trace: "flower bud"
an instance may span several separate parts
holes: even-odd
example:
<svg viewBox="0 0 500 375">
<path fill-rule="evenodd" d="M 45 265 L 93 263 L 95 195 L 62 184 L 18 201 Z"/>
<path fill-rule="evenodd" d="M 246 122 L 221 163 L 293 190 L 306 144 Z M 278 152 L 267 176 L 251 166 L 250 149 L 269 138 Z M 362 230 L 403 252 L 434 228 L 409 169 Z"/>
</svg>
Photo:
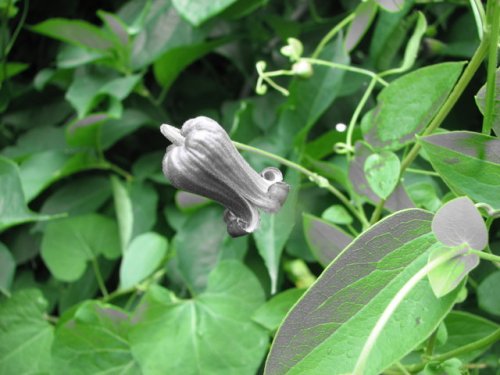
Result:
<svg viewBox="0 0 500 375">
<path fill-rule="evenodd" d="M 177 188 L 213 199 L 226 207 L 223 219 L 227 225 L 228 234 L 235 237 L 250 233 L 258 229 L 259 219 L 259 209 L 273 213 L 278 211 L 284 203 L 288 195 L 289 185 L 283 182 L 282 173 L 276 168 L 272 167 L 264 169 L 260 175 L 254 171 L 238 152 L 225 131 L 218 123 L 209 118 L 201 116 L 185 122 L 180 130 L 169 125 L 162 125 L 160 129 L 163 135 L 173 143 L 167 150 L 162 163 L 163 173 L 170 181 Z"/>
<path fill-rule="evenodd" d="M 308 78 L 312 76 L 313 72 L 312 66 L 309 62 L 305 61 L 301 60 L 303 61 L 299 61 L 292 66 L 292 70 L 294 74 L 302 78 Z"/>
</svg>

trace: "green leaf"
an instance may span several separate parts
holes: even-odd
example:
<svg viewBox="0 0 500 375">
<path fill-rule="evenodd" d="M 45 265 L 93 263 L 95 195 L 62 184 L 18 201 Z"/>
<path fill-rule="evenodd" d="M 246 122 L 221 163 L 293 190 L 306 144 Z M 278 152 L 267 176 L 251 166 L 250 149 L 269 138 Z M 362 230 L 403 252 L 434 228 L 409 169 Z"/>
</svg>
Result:
<svg viewBox="0 0 500 375">
<path fill-rule="evenodd" d="M 220 0 L 216 2 L 207 2 L 199 1 L 195 2 L 187 0 L 172 0 L 173 5 L 180 14 L 194 26 L 198 26 L 219 14 L 230 6 L 237 2 L 237 0 Z"/>
<path fill-rule="evenodd" d="M 295 213 L 300 185 L 300 176 L 297 172 L 289 170 L 286 175 L 284 181 L 290 185 L 290 191 L 285 203 L 279 212 L 275 214 L 261 213 L 260 227 L 253 234 L 258 251 L 265 263 L 271 280 L 271 293 L 274 294 L 277 290 L 277 286 L 280 262 L 282 252 L 295 224 Z"/>
<path fill-rule="evenodd" d="M 10 62 L 6 63 L 5 68 L 0 71 L 0 83 L 1 83 L 5 80 L 15 76 L 16 75 L 21 73 L 26 70 L 29 66 L 28 64 L 17 62 Z"/>
<path fill-rule="evenodd" d="M 432 223 L 432 229 L 434 234 L 439 241 L 448 246 L 457 246 L 465 244 L 476 250 L 483 250 L 488 243 L 488 230 L 478 210 L 472 201 L 467 197 L 460 197 L 449 201 L 437 211 Z"/>
<path fill-rule="evenodd" d="M 100 166 L 99 162 L 94 155 L 83 153 L 68 155 L 66 152 L 58 150 L 48 150 L 32 155 L 21 163 L 20 168 L 20 175 L 23 187 L 23 191 L 27 201 L 31 201 L 54 182 L 62 178 L 83 170 Z"/>
<path fill-rule="evenodd" d="M 113 193 L 113 197 L 119 230 L 122 253 L 124 253 L 127 248 L 132 237 L 133 224 L 134 220 L 133 214 L 132 203 L 125 187 L 121 181 L 117 177 L 113 176 L 111 178 L 111 184 Z"/>
<path fill-rule="evenodd" d="M 500 316 L 500 302 L 498 296 L 498 286 L 500 282 L 500 270 L 492 273 L 482 281 L 477 290 L 478 302 L 481 309 L 491 314 L 495 315 Z"/>
<path fill-rule="evenodd" d="M 400 167 L 400 160 L 393 152 L 384 151 L 383 152 L 372 154 L 366 160 L 364 164 L 364 172 L 370 188 L 374 191 L 377 196 L 383 199 L 387 199 L 394 190 L 399 181 Z"/>
<path fill-rule="evenodd" d="M 424 182 L 415 183 L 408 186 L 406 188 L 411 199 L 418 206 L 416 207 L 421 207 L 433 212 L 437 211 L 437 210 L 442 204 L 437 194 L 435 185 L 429 182 L 422 181 Z"/>
<path fill-rule="evenodd" d="M 209 206 L 201 209 L 188 218 L 178 231 L 173 240 L 172 246 L 176 251 L 179 270 L 183 278 L 191 292 L 196 294 L 202 292 L 206 287 L 209 274 L 215 266 L 217 264 L 224 240 L 227 236 L 226 226 L 222 219 L 223 213 L 219 207 Z"/>
<path fill-rule="evenodd" d="M 417 12 L 417 19 L 415 29 L 413 33 L 406 46 L 405 52 L 402 64 L 399 68 L 390 69 L 390 70 L 383 72 L 383 75 L 395 74 L 404 72 L 410 69 L 414 65 L 420 45 L 421 40 L 423 36 L 427 29 L 427 22 L 425 17 L 422 12 Z"/>
<path fill-rule="evenodd" d="M 437 362 L 430 362 L 424 367 L 423 375 L 444 375 L 442 374 L 451 375 L 461 375 L 462 373 L 461 369 L 463 364 L 459 359 L 455 358 L 450 359 L 446 360 L 441 363 Z"/>
<path fill-rule="evenodd" d="M 466 195 L 478 202 L 487 203 L 495 209 L 500 209 L 500 196 L 498 192 L 500 177 L 500 139 L 481 134 L 463 131 L 453 132 L 433 135 L 421 138 L 419 140 L 433 167 L 440 175 L 448 186 L 458 195 Z"/>
<path fill-rule="evenodd" d="M 276 335 L 266 364 L 265 375 L 288 374 L 343 374 L 352 372 L 368 337 L 382 313 L 400 290 L 426 264 L 430 247 L 435 241 L 431 229 L 431 213 L 416 209 L 408 209 L 387 217 L 370 228 L 358 237 L 330 264 L 289 313 Z M 381 332 L 366 362 L 365 375 L 377 374 L 404 356 L 431 334 L 454 304 L 458 290 L 438 300 L 434 295 L 426 279 L 417 284 L 401 302 Z"/>
<path fill-rule="evenodd" d="M 428 274 L 430 284 L 435 295 L 439 298 L 444 296 L 452 291 L 459 286 L 461 282 L 468 274 L 471 270 L 478 266 L 479 262 L 479 257 L 474 254 L 466 254 L 470 247 L 466 244 L 455 246 L 445 246 L 439 243 L 433 246 L 429 255 L 429 262 L 447 253 L 456 254 L 451 259 L 431 270 Z"/>
<path fill-rule="evenodd" d="M 107 34 L 97 27 L 87 22 L 79 20 L 72 20 L 60 18 L 53 18 L 44 21 L 30 28 L 33 31 L 50 37 L 58 40 L 79 46 L 104 51 L 106 51 L 113 46 L 112 42 Z"/>
<path fill-rule="evenodd" d="M 212 375 L 229 374 L 254 375 L 257 371 L 268 347 L 268 337 L 266 331 L 251 320 L 253 313 L 264 301 L 264 293 L 257 278 L 244 266 L 236 261 L 223 261 L 210 275 L 206 291 L 192 300 L 179 300 L 170 292 L 158 286 L 152 286 L 138 307 L 133 318 L 134 324 L 130 336 L 133 355 L 137 360 L 145 373 L 153 375 L 173 374 L 182 369 L 182 373 Z"/>
<path fill-rule="evenodd" d="M 492 334 L 499 329 L 499 325 L 482 317 L 465 312 L 459 311 L 452 311 L 444 320 L 448 333 L 448 338 L 444 344 L 435 348 L 435 355 L 443 354 L 478 341 Z M 470 362 L 481 355 L 488 347 L 480 347 L 480 348 L 464 352 L 456 357 L 465 362 Z"/>
<path fill-rule="evenodd" d="M 500 67 L 496 72 L 495 85 L 494 104 L 493 117 L 492 128 L 497 136 L 500 136 Z M 485 114 L 486 104 L 486 83 L 480 89 L 476 95 L 475 100 L 478 107 L 483 115 Z"/>
<path fill-rule="evenodd" d="M 311 251 L 322 266 L 326 267 L 334 259 L 352 242 L 353 237 L 337 226 L 329 222 L 320 219 L 310 214 L 304 213 L 303 216 L 303 224 L 306 241 Z"/>
<path fill-rule="evenodd" d="M 372 146 L 377 149 L 392 150 L 398 150 L 414 140 L 415 135 L 421 132 L 433 118 L 448 96 L 461 73 L 464 63 L 460 62 L 448 62 L 421 68 L 396 79 L 381 91 L 377 98 L 378 104 L 374 111 L 364 118 L 361 125 L 364 138 Z"/>
<path fill-rule="evenodd" d="M 0 231 L 17 224 L 39 220 L 45 220 L 49 218 L 48 216 L 42 216 L 30 211 L 26 203 L 17 166 L 15 163 L 8 159 L 0 156 Z"/>
<path fill-rule="evenodd" d="M 257 310 L 252 317 L 253 320 L 272 332 L 276 331 L 283 319 L 291 308 L 304 293 L 306 289 L 299 289 L 295 288 L 293 289 L 289 289 L 274 296 Z"/>
<path fill-rule="evenodd" d="M 202 43 L 176 47 L 171 49 L 155 60 L 153 66 L 153 70 L 156 80 L 166 89 L 170 87 L 180 73 L 188 66 L 216 48 L 230 41 L 233 38 L 222 38 L 211 41 L 203 42 Z"/>
<path fill-rule="evenodd" d="M 76 281 L 82 276 L 87 266 L 87 262 L 95 260 L 99 255 L 103 255 L 109 259 L 116 259 L 121 253 L 118 232 L 116 223 L 112 220 L 106 217 L 96 214 L 90 214 L 86 215 L 67 218 L 52 222 L 47 225 L 44 237 L 42 243 L 41 255 L 45 263 L 53 275 L 58 279 L 62 281 Z"/>
<path fill-rule="evenodd" d="M 16 262 L 8 248 L 4 244 L 0 242 L 0 292 L 6 295 L 10 295 L 10 291 L 16 268 Z"/>
<path fill-rule="evenodd" d="M 139 235 L 133 239 L 124 253 L 120 268 L 120 289 L 126 289 L 134 286 L 152 274 L 159 266 L 167 253 L 168 243 L 166 238 L 153 232 L 149 232 Z"/>
<path fill-rule="evenodd" d="M 158 58 L 171 49 L 181 46 L 193 45 L 202 41 L 204 34 L 202 30 L 192 28 L 188 23 L 181 19 L 170 1 L 153 1 L 150 6 L 146 6 L 147 14 L 144 18 L 143 27 L 136 35 L 133 42 L 131 60 L 131 65 L 134 70 L 138 70 L 152 63 Z M 140 7 L 144 7 L 142 2 Z"/>
<path fill-rule="evenodd" d="M 17 374 L 38 374 L 49 373 L 51 361 L 50 351 L 53 338 L 53 328 L 45 318 L 47 303 L 39 290 L 31 289 L 14 293 L 12 297 L 6 300 L 2 300 L 0 304 L 0 374 L 4 375 Z"/>
<path fill-rule="evenodd" d="M 54 375 L 72 374 L 79 375 L 93 374 L 130 375 L 143 374 L 132 354 L 128 338 L 128 334 L 132 324 L 127 313 L 113 306 L 94 301 L 87 301 L 78 308 L 71 319 L 66 320 L 57 327 L 56 333 L 52 349 L 53 364 L 52 369 Z"/>
<path fill-rule="evenodd" d="M 366 160 L 372 155 L 372 151 L 365 142 L 357 141 L 355 145 L 355 157 L 350 161 L 349 168 L 349 180 L 353 190 L 360 196 L 366 198 L 373 203 L 376 204 L 380 202 L 381 198 L 372 190 L 365 174 L 365 168 Z M 400 182 L 387 199 L 385 204 L 385 208 L 391 211 L 396 211 L 414 207 L 413 203 L 406 192 L 402 184 Z"/>
<path fill-rule="evenodd" d="M 117 77 L 116 73 L 106 69 L 98 68 L 91 66 L 84 66 L 77 69 L 72 83 L 65 96 L 78 113 L 78 118 L 81 119 L 91 112 L 104 98 L 109 97 L 111 100 L 107 112 L 110 117 L 121 117 L 121 110 L 118 115 L 113 112 L 113 101 L 120 102 L 130 94 L 141 78 L 140 74 Z"/>
<path fill-rule="evenodd" d="M 368 1 L 366 2 L 361 2 L 356 8 L 354 12 L 355 16 L 353 20 L 350 24 L 345 39 L 345 46 L 347 51 L 351 52 L 357 45 L 361 40 L 370 26 L 377 12 L 377 7 L 374 1 Z"/>
<path fill-rule="evenodd" d="M 323 212 L 321 216 L 323 219 L 335 224 L 348 224 L 346 225 L 352 224 L 353 220 L 352 217 L 347 210 L 343 206 L 339 205 L 332 205 Z"/>
</svg>

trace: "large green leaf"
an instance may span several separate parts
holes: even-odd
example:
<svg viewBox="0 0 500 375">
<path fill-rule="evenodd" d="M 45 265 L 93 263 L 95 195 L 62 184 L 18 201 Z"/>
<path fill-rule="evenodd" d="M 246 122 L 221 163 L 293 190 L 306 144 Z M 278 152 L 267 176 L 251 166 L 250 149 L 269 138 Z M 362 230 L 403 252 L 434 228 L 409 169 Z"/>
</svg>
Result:
<svg viewBox="0 0 500 375">
<path fill-rule="evenodd" d="M 42 244 L 41 252 L 43 260 L 53 275 L 58 279 L 64 281 L 75 281 L 82 276 L 86 268 L 88 261 L 95 261 L 99 255 L 103 255 L 110 260 L 116 258 L 121 254 L 117 226 L 114 221 L 106 217 L 96 214 L 87 214 L 89 215 L 71 217 L 52 222 L 47 225 Z"/>
<path fill-rule="evenodd" d="M 498 296 L 498 287 L 500 280 L 500 270 L 492 273 L 482 281 L 477 290 L 478 302 L 480 307 L 485 311 L 493 315 L 500 316 L 500 302 Z"/>
<path fill-rule="evenodd" d="M 95 301 L 87 301 L 78 308 L 71 319 L 66 319 L 56 329 L 52 352 L 52 374 L 57 375 L 69 374 L 82 375 L 92 374 L 99 375 L 138 375 L 143 373 L 132 355 L 128 338 L 128 334 L 132 324 L 127 313 L 115 307 Z"/>
<path fill-rule="evenodd" d="M 17 166 L 15 163 L 8 159 L 0 156 L 0 231 L 14 225 L 26 222 L 47 219 L 49 216 L 41 216 L 29 210 L 26 203 Z"/>
<path fill-rule="evenodd" d="M 362 129 L 365 140 L 376 149 L 397 150 L 414 140 L 415 135 L 422 131 L 435 115 L 450 93 L 462 70 L 464 63 L 460 62 L 448 62 L 421 68 L 397 79 L 381 91 L 377 98 L 378 103 L 377 107 L 366 115 L 362 122 Z"/>
<path fill-rule="evenodd" d="M 174 8 L 170 0 L 164 0 L 151 2 L 151 6 L 147 8 L 147 13 L 144 19 L 143 27 L 134 38 L 132 49 L 131 66 L 135 69 L 140 69 L 155 61 L 159 57 L 171 49 L 181 46 L 192 45 L 202 41 L 204 34 L 202 30 L 195 29 L 188 23 L 182 19 Z M 139 6 L 144 7 L 142 1 Z M 196 5 L 201 2 L 192 2 Z"/>
<path fill-rule="evenodd" d="M 194 213 L 182 224 L 173 240 L 172 245 L 177 254 L 178 267 L 181 274 L 190 291 L 194 294 L 200 293 L 206 288 L 209 274 L 214 268 L 224 254 L 224 249 L 228 247 L 234 249 L 234 252 L 241 254 L 245 252 L 246 248 L 242 246 L 244 239 L 240 238 L 228 240 L 227 228 L 223 220 L 223 211 L 219 207 L 213 206 L 205 207 Z"/>
<path fill-rule="evenodd" d="M 257 248 L 267 267 L 271 282 L 271 293 L 274 294 L 277 290 L 277 286 L 280 262 L 282 252 L 295 224 L 295 213 L 298 196 L 298 191 L 300 188 L 300 175 L 294 171 L 290 171 L 285 175 L 285 180 L 290 186 L 290 192 L 284 205 L 279 212 L 275 214 L 261 213 L 260 226 L 257 231 L 253 233 Z"/>
<path fill-rule="evenodd" d="M 342 252 L 347 245 L 352 242 L 353 237 L 337 226 L 333 224 L 309 214 L 304 213 L 303 218 L 303 224 L 305 236 L 308 245 L 311 251 L 319 262 L 325 267 Z"/>
<path fill-rule="evenodd" d="M 180 14 L 194 26 L 198 26 L 220 13 L 238 1 L 239 0 L 231 0 L 207 1 L 174 0 L 172 0 L 173 5 Z"/>
<path fill-rule="evenodd" d="M 458 195 L 466 195 L 478 202 L 487 203 L 495 209 L 500 209 L 500 196 L 498 192 L 500 187 L 500 139 L 476 133 L 461 131 L 453 132 L 433 135 L 421 138 L 419 141 L 428 156 L 433 167 L 440 175 L 448 186 Z"/>
<path fill-rule="evenodd" d="M 241 375 L 255 375 L 268 346 L 268 337 L 266 331 L 251 320 L 252 313 L 264 302 L 264 293 L 257 278 L 244 266 L 236 261 L 223 261 L 210 275 L 206 291 L 191 300 L 180 300 L 167 290 L 157 286 L 152 287 L 144 297 L 133 318 L 134 324 L 130 335 L 132 352 L 146 374 L 153 375 L 175 374 L 222 375 L 236 374 Z"/>
<path fill-rule="evenodd" d="M 32 27 L 31 30 L 58 40 L 79 46 L 105 51 L 112 47 L 113 43 L 109 36 L 104 31 L 93 25 L 87 22 L 79 20 L 72 20 L 60 18 L 53 18 L 44 21 Z"/>
<path fill-rule="evenodd" d="M 269 375 L 284 374 L 343 374 L 352 372 L 368 337 L 382 313 L 400 290 L 427 262 L 429 249 L 436 241 L 431 231 L 431 213 L 416 209 L 409 209 L 391 215 L 370 228 L 352 242 L 329 266 L 298 302 L 288 315 L 278 331 L 267 360 L 265 374 Z M 453 292 L 440 299 L 435 297 L 426 279 L 418 283 L 402 301 L 380 333 L 367 359 L 364 375 L 377 374 L 405 355 L 429 336 L 452 307 L 458 291 Z"/>
<path fill-rule="evenodd" d="M 140 235 L 133 239 L 124 253 L 120 269 L 120 288 L 126 289 L 135 285 L 149 276 L 156 270 L 167 253 L 168 243 L 166 238 L 154 232 L 149 232 Z"/>
<path fill-rule="evenodd" d="M 43 374 L 49 372 L 51 360 L 50 350 L 53 338 L 53 328 L 45 318 L 47 303 L 39 290 L 32 289 L 18 292 L 8 299 L 0 302 L 0 375 L 25 374 Z"/>
</svg>

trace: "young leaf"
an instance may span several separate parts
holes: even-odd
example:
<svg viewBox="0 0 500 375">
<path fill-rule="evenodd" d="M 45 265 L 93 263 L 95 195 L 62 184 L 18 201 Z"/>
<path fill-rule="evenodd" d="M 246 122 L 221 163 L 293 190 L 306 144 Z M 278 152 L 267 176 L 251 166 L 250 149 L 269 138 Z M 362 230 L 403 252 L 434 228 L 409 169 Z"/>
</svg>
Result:
<svg viewBox="0 0 500 375">
<path fill-rule="evenodd" d="M 51 346 L 53 338 L 53 328 L 44 317 L 47 307 L 47 302 L 38 289 L 30 289 L 14 293 L 12 297 L 0 303 L 0 370 L 2 374 L 36 374 L 49 373 L 51 364 Z"/>
<path fill-rule="evenodd" d="M 498 194 L 498 187 L 500 179 L 500 139 L 468 131 L 456 131 L 447 133 L 432 135 L 418 139 L 428 157 L 433 167 L 440 175 L 448 186 L 458 195 L 466 195 L 476 201 L 487 203 L 495 209 L 500 209 L 500 194 Z"/>
<path fill-rule="evenodd" d="M 133 318 L 134 326 L 131 331 L 130 336 L 133 356 L 137 359 L 144 373 L 160 375 L 177 373 L 181 369 L 183 374 L 202 374 L 211 375 L 228 374 L 251 375 L 256 373 L 268 346 L 268 337 L 266 331 L 251 320 L 253 313 L 264 301 L 264 293 L 258 280 L 247 268 L 237 261 L 222 261 L 210 275 L 206 291 L 190 300 L 180 300 L 167 290 L 158 286 L 151 287 L 136 310 Z"/>
<path fill-rule="evenodd" d="M 180 14 L 194 26 L 199 26 L 203 23 L 214 17 L 238 1 L 236 0 L 222 0 L 215 2 L 194 2 L 187 0 L 172 0 L 173 5 Z"/>
<path fill-rule="evenodd" d="M 374 191 L 377 196 L 383 199 L 387 199 L 391 194 L 393 192 L 399 181 L 400 167 L 400 162 L 398 157 L 393 152 L 384 151 L 383 152 L 370 155 L 366 160 L 364 164 L 364 172 L 370 188 Z"/>
<path fill-rule="evenodd" d="M 52 348 L 53 368 L 53 375 L 73 374 L 78 375 L 90 374 L 133 375 L 142 373 L 137 362 L 132 355 L 128 337 L 128 333 L 132 326 L 129 316 L 119 308 L 96 301 L 85 301 L 74 313 L 73 317 L 67 319 L 58 326 Z"/>
<path fill-rule="evenodd" d="M 349 26 L 345 40 L 345 46 L 347 51 L 351 52 L 361 40 L 366 32 L 370 26 L 377 12 L 377 7 L 375 2 L 369 1 L 367 2 L 361 2 L 354 11 L 355 17 Z"/>
<path fill-rule="evenodd" d="M 290 192 L 285 203 L 279 212 L 275 214 L 262 213 L 259 229 L 253 233 L 257 248 L 266 265 L 271 281 L 271 293 L 274 294 L 277 290 L 278 275 L 281 256 L 282 252 L 295 224 L 295 213 L 300 185 L 300 175 L 294 171 L 288 171 L 284 181 L 290 185 Z"/>
<path fill-rule="evenodd" d="M 16 262 L 8 248 L 4 244 L 0 242 L 0 292 L 6 295 L 10 295 L 10 291 L 16 268 Z"/>
<path fill-rule="evenodd" d="M 431 229 L 431 214 L 421 210 L 411 209 L 402 211 L 385 218 L 358 237 L 334 260 L 288 314 L 275 337 L 265 368 L 265 375 L 292 374 L 343 374 L 352 372 L 367 338 L 384 310 L 393 298 L 410 279 L 425 266 L 430 246 L 435 242 Z M 457 291 L 437 300 L 425 278 L 405 297 L 380 334 L 369 356 L 364 374 L 368 375 L 377 374 L 409 352 L 432 332 L 454 304 Z M 425 305 L 425 309 L 415 307 Z M 390 344 L 397 340 L 397 345 Z"/>
<path fill-rule="evenodd" d="M 446 246 L 459 246 L 465 244 L 476 250 L 482 250 L 488 244 L 488 232 L 485 224 L 479 212 L 470 199 L 466 197 L 459 197 L 448 202 L 437 211 L 432 222 L 432 230 L 437 239 Z"/>
<path fill-rule="evenodd" d="M 368 158 L 372 153 L 369 147 L 362 141 L 358 141 L 355 145 L 355 157 L 351 161 L 349 165 L 349 179 L 354 191 L 362 197 L 364 197 L 375 204 L 377 204 L 381 199 L 371 188 L 364 171 L 364 167 Z M 398 182 L 398 184 L 386 201 L 385 207 L 391 211 L 396 211 L 414 207 L 413 201 L 411 201 L 402 184 Z"/>
<path fill-rule="evenodd" d="M 493 119 L 492 128 L 497 136 L 500 136 L 500 68 L 496 70 L 495 89 L 495 95 L 494 104 Z M 486 83 L 479 90 L 475 97 L 476 103 L 478 107 L 483 115 L 485 114 L 486 104 L 486 98 L 485 100 L 486 92 Z"/>
<path fill-rule="evenodd" d="M 251 318 L 256 322 L 266 328 L 271 332 L 275 332 L 290 309 L 304 293 L 306 289 L 299 289 L 295 288 L 293 289 L 289 289 L 274 296 L 259 308 L 257 310 Z"/>
<path fill-rule="evenodd" d="M 448 62 L 420 68 L 395 80 L 381 91 L 377 98 L 378 104 L 370 116 L 363 120 L 361 127 L 365 139 L 373 148 L 396 151 L 414 140 L 415 135 L 422 131 L 435 115 L 450 93 L 462 70 L 464 63 L 460 62 Z"/>
<path fill-rule="evenodd" d="M 113 194 L 114 205 L 118 224 L 122 253 L 124 253 L 127 248 L 132 237 L 132 233 L 134 221 L 132 203 L 125 186 L 123 184 L 117 177 L 113 176 L 111 178 L 111 183 Z"/>
<path fill-rule="evenodd" d="M 303 224 L 305 237 L 311 251 L 322 266 L 326 267 L 334 259 L 352 242 L 353 237 L 340 228 L 333 224 L 309 214 L 305 213 L 303 215 Z"/>
<path fill-rule="evenodd" d="M 26 222 L 48 219 L 50 216 L 42 216 L 30 211 L 26 203 L 17 166 L 15 163 L 8 159 L 0 156 L 0 231 L 14 225 Z"/>
<path fill-rule="evenodd" d="M 168 243 L 166 238 L 153 232 L 149 232 L 140 235 L 134 238 L 125 251 L 122 260 L 120 268 L 120 289 L 126 289 L 134 286 L 152 274 L 157 268 L 167 253 Z"/>
<path fill-rule="evenodd" d="M 431 250 L 429 256 L 429 262 L 447 253 L 454 254 L 456 255 L 444 263 L 431 270 L 428 274 L 430 284 L 436 297 L 441 298 L 455 289 L 467 275 L 471 270 L 478 266 L 479 262 L 479 257 L 474 254 L 467 254 L 469 246 L 465 244 L 454 246 L 444 246 L 438 242 Z"/>
<path fill-rule="evenodd" d="M 478 302 L 481 309 L 493 315 L 500 316 L 500 300 L 498 297 L 498 286 L 500 282 L 500 271 L 496 271 L 491 274 L 482 281 L 477 290 Z"/>
<path fill-rule="evenodd" d="M 348 224 L 346 225 L 352 224 L 353 220 L 352 217 L 346 209 L 341 205 L 332 205 L 323 212 L 321 218 L 335 224 Z"/>
<path fill-rule="evenodd" d="M 88 215 L 65 218 L 48 224 L 42 242 L 41 254 L 44 261 L 51 272 L 57 279 L 70 282 L 78 280 L 84 273 L 88 261 L 95 260 L 100 254 L 109 259 L 116 259 L 121 253 L 117 226 L 115 222 L 108 218 L 97 214 L 88 214 Z"/>
</svg>

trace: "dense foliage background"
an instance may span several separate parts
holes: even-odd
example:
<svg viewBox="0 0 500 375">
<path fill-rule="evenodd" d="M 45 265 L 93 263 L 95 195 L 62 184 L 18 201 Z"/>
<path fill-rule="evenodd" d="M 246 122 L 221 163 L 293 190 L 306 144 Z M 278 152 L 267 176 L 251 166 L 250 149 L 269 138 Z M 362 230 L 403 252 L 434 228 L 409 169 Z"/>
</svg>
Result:
<svg viewBox="0 0 500 375">
<path fill-rule="evenodd" d="M 495 84 L 500 9 L 499 1 L 459 0 L 338 1 L 236 0 L 212 1 L 160 0 L 44 1 L 0 0 L 1 28 L 0 109 L 0 374 L 8 374 L 380 374 L 500 374 L 500 299 L 498 295 L 500 242 L 498 219 L 500 207 L 500 121 L 498 77 Z M 262 213 L 260 229 L 248 236 L 231 238 L 222 219 L 222 206 L 173 188 L 161 172 L 161 162 L 168 142 L 158 130 L 162 122 L 179 127 L 186 120 L 201 115 L 213 118 L 223 126 L 257 172 L 269 166 L 280 167 L 291 190 L 285 205 L 277 215 Z"/>
</svg>

